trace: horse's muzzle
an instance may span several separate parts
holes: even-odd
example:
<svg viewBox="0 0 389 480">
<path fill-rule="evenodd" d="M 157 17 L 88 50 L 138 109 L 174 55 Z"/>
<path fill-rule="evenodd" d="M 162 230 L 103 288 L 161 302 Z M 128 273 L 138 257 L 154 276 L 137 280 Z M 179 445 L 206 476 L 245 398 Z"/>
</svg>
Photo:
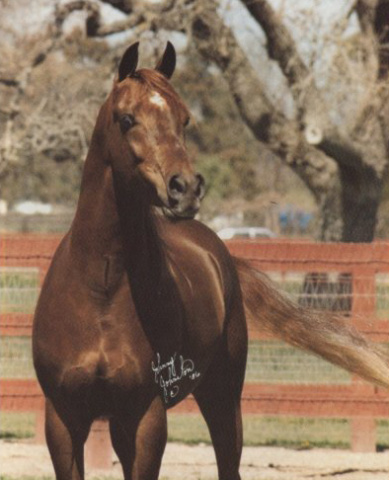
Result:
<svg viewBox="0 0 389 480">
<path fill-rule="evenodd" d="M 167 189 L 169 208 L 173 216 L 183 218 L 193 218 L 199 210 L 202 198 L 204 197 L 205 191 L 205 181 L 202 175 L 197 173 L 198 174 L 190 175 L 176 174 L 171 176 L 167 184 Z"/>
</svg>

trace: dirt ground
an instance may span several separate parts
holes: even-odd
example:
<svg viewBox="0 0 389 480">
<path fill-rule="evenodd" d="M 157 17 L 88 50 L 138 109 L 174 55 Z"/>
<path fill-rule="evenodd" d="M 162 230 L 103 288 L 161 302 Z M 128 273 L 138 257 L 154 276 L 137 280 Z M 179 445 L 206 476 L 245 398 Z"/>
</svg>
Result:
<svg viewBox="0 0 389 480">
<path fill-rule="evenodd" d="M 366 480 L 389 480 L 389 451 L 381 453 L 353 453 L 349 451 L 318 449 L 299 451 L 275 447 L 245 447 L 243 455 L 241 472 L 243 480 L 313 480 L 317 479 Z M 217 480 L 213 449 L 208 446 L 190 446 L 178 444 L 168 444 L 165 454 L 161 475 L 162 480 Z M 25 475 L 37 477 L 46 476 L 53 478 L 53 473 L 46 446 L 42 445 L 37 445 L 31 442 L 10 442 L 0 441 L 0 473 L 17 479 Z M 122 478 L 120 466 L 115 460 L 112 469 L 107 471 L 87 470 L 87 478 Z"/>
</svg>

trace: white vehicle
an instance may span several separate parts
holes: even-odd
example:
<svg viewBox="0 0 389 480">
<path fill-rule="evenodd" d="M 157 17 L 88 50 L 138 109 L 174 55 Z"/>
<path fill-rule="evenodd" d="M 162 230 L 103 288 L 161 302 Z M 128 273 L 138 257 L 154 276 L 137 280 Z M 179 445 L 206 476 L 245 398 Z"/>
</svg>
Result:
<svg viewBox="0 0 389 480">
<path fill-rule="evenodd" d="M 44 203 L 37 201 L 30 201 L 22 201 L 16 204 L 14 208 L 15 212 L 25 215 L 35 215 L 39 214 L 46 215 L 53 213 L 53 208 L 51 204 Z"/>
<path fill-rule="evenodd" d="M 261 239 L 259 238 L 269 239 L 276 238 L 276 234 L 267 228 L 261 227 L 231 227 L 229 228 L 225 228 L 217 232 L 218 236 L 223 240 L 238 239 Z"/>
</svg>

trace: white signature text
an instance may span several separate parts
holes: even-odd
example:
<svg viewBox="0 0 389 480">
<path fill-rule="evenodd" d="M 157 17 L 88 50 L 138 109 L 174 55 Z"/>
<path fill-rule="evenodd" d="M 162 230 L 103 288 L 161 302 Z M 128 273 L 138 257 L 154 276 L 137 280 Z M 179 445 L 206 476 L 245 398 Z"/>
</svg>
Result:
<svg viewBox="0 0 389 480">
<path fill-rule="evenodd" d="M 176 352 L 168 361 L 162 362 L 160 354 L 157 352 L 157 361 L 151 363 L 152 370 L 154 374 L 154 381 L 161 387 L 165 403 L 169 403 L 173 399 L 179 394 L 180 388 L 179 383 L 186 378 L 193 381 L 200 377 L 200 373 L 196 371 L 194 362 L 190 359 L 186 359 L 181 355 L 177 356 Z"/>
</svg>

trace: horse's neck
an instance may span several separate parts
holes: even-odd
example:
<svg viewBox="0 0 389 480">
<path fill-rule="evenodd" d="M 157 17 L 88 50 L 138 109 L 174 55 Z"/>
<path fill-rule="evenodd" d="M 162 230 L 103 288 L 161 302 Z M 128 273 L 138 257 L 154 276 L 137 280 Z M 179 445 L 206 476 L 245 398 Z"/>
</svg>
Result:
<svg viewBox="0 0 389 480">
<path fill-rule="evenodd" d="M 163 245 L 157 231 L 156 221 L 151 213 L 145 187 L 138 181 L 125 180 L 122 176 L 113 174 L 111 167 L 100 158 L 99 149 L 92 145 L 85 164 L 79 201 L 71 232 L 71 242 L 72 248 L 83 268 L 89 271 L 94 264 L 104 261 L 105 257 L 121 255 L 135 294 L 141 297 L 145 291 L 150 301 L 150 295 L 159 295 L 160 284 L 170 285 L 168 267 Z M 89 273 L 95 274 L 95 269 Z"/>
<path fill-rule="evenodd" d="M 80 195 L 76 213 L 72 226 L 71 233 L 72 248 L 76 254 L 80 254 L 86 262 L 97 260 L 105 255 L 112 255 L 119 252 L 122 248 L 122 243 L 120 235 L 120 226 L 113 185 L 111 168 L 99 158 L 97 149 L 92 144 L 85 163 L 81 186 Z"/>
<path fill-rule="evenodd" d="M 128 183 L 120 176 L 114 176 L 114 185 L 122 235 L 125 243 L 124 247 L 124 258 L 133 296 L 138 313 L 143 320 L 146 331 L 150 332 L 149 339 L 154 338 L 159 345 L 163 343 L 170 350 L 181 343 L 182 321 L 183 309 L 177 287 L 168 265 L 168 258 L 165 245 L 159 235 L 157 220 L 150 210 L 148 195 L 144 185 L 136 181 Z"/>
<path fill-rule="evenodd" d="M 115 202 L 120 223 L 120 229 L 123 242 L 123 252 L 127 268 L 130 276 L 139 276 L 140 277 L 144 274 L 143 282 L 158 278 L 162 271 L 166 266 L 165 252 L 158 231 L 156 220 L 150 211 L 150 207 L 145 186 L 138 179 L 128 180 L 121 175 L 113 173 L 113 185 L 115 193 Z"/>
</svg>

